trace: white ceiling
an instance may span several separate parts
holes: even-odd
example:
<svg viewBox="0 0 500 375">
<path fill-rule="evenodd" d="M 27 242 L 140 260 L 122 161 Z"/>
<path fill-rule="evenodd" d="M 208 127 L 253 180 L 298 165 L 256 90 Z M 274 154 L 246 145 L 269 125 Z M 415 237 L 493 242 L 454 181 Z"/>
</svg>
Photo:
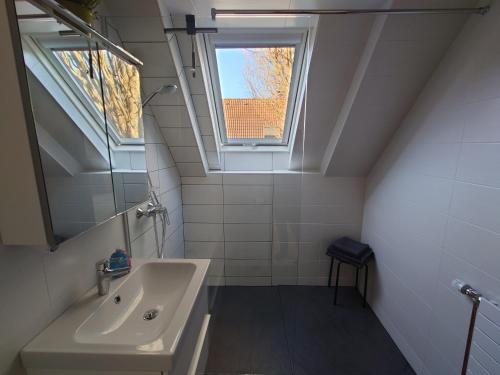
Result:
<svg viewBox="0 0 500 375">
<path fill-rule="evenodd" d="M 339 8 L 379 8 L 387 1 L 383 0 L 358 0 L 354 1 L 350 0 L 158 0 L 164 3 L 169 10 L 173 15 L 184 14 L 194 14 L 199 17 L 210 17 L 212 8 L 227 9 L 316 9 Z"/>
</svg>

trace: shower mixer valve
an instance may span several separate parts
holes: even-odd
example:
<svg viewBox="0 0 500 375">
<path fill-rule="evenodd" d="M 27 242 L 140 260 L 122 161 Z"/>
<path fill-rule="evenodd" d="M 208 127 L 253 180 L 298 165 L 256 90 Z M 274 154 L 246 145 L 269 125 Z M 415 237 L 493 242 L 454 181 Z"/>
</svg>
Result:
<svg viewBox="0 0 500 375">
<path fill-rule="evenodd" d="M 139 218 L 144 217 L 142 216 L 149 217 L 155 216 L 158 214 L 165 214 L 167 209 L 160 204 L 154 204 L 152 201 L 148 202 L 147 207 L 146 209 L 140 208 L 139 207 L 136 211 L 136 217 Z"/>
</svg>

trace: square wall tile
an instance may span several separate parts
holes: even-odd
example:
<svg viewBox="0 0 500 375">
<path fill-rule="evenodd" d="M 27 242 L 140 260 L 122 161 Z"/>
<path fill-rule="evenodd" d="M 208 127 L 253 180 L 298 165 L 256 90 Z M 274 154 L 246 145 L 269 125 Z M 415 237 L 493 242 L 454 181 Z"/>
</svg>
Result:
<svg viewBox="0 0 500 375">
<path fill-rule="evenodd" d="M 277 242 L 288 243 L 298 243 L 300 240 L 300 224 L 294 223 L 288 223 L 286 224 L 273 224 L 273 241 Z"/>
<path fill-rule="evenodd" d="M 272 256 L 273 262 L 297 262 L 299 249 L 299 242 L 273 242 L 272 247 Z"/>
<path fill-rule="evenodd" d="M 225 241 L 234 242 L 240 242 L 261 241 L 268 242 L 272 240 L 272 226 L 269 224 L 224 224 L 224 233 Z"/>
<path fill-rule="evenodd" d="M 184 163 L 178 162 L 177 165 L 179 172 L 182 176 L 193 176 L 191 177 L 204 176 L 205 174 L 205 170 L 202 163 Z"/>
<path fill-rule="evenodd" d="M 145 143 L 148 144 L 164 143 L 165 142 L 162 134 L 156 121 L 156 118 L 152 115 L 145 113 L 147 109 L 145 109 L 143 113 L 143 119 L 144 131 Z"/>
<path fill-rule="evenodd" d="M 271 242 L 225 242 L 225 259 L 271 259 Z"/>
<path fill-rule="evenodd" d="M 175 167 L 171 167 L 173 168 L 163 169 L 158 171 L 158 175 L 160 186 L 160 193 L 166 192 L 171 190 L 176 187 L 180 186 L 180 177 Z"/>
<path fill-rule="evenodd" d="M 477 185 L 461 183 L 456 183 L 454 194 L 452 199 L 450 211 L 452 216 L 465 221 L 493 231 L 500 234 L 500 216 L 496 207 L 500 207 L 500 188 L 493 188 Z"/>
<path fill-rule="evenodd" d="M 219 204 L 219 205 L 223 203 L 223 194 L 221 185 L 182 185 L 182 197 L 183 203 L 187 205 L 206 204 Z"/>
<path fill-rule="evenodd" d="M 222 185 L 222 174 L 216 173 L 210 173 L 206 175 L 208 176 L 198 177 L 181 177 L 182 184 L 191 185 Z"/>
<path fill-rule="evenodd" d="M 196 163 L 201 163 L 201 158 L 200 153 L 197 147 L 170 147 L 171 152 L 175 162 L 180 163 L 186 162 L 191 163 L 195 162 Z"/>
<path fill-rule="evenodd" d="M 186 257 L 196 259 L 196 258 L 203 259 L 224 259 L 224 242 L 198 242 L 186 241 L 185 244 Z"/>
<path fill-rule="evenodd" d="M 195 137 L 192 128 L 160 128 L 163 134 L 167 143 L 169 147 L 178 146 L 187 146 L 196 147 L 197 145 Z"/>
<path fill-rule="evenodd" d="M 173 167 L 175 166 L 175 163 L 170 153 L 169 148 L 166 144 L 157 144 L 158 169 L 163 169 Z"/>
<path fill-rule="evenodd" d="M 131 248 L 132 256 L 136 258 L 140 258 L 144 259 L 156 257 L 157 255 L 157 251 L 155 239 L 155 234 L 153 228 L 150 228 L 149 230 L 142 234 L 131 242 Z"/>
<path fill-rule="evenodd" d="M 273 176 L 270 174 L 259 174 L 241 173 L 243 174 L 237 173 L 223 173 L 223 183 L 229 185 L 273 185 Z"/>
<path fill-rule="evenodd" d="M 224 223 L 272 223 L 272 205 L 232 205 L 224 204 Z"/>
<path fill-rule="evenodd" d="M 183 205 L 184 218 L 184 222 L 189 223 L 189 222 L 196 223 L 223 223 L 223 205 Z"/>
<path fill-rule="evenodd" d="M 273 187 L 265 185 L 228 185 L 224 184 L 224 204 L 272 204 Z"/>
<path fill-rule="evenodd" d="M 191 124 L 189 116 L 187 109 L 185 105 L 164 105 L 162 106 L 156 105 L 150 107 L 157 121 L 160 128 L 165 127 L 183 127 L 190 128 Z"/>
<path fill-rule="evenodd" d="M 195 223 L 184 223 L 184 236 L 186 241 L 197 241 L 201 242 L 205 241 L 216 242 L 220 242 L 224 240 L 223 225 L 221 224 Z"/>
<path fill-rule="evenodd" d="M 493 187 L 500 188 L 500 172 L 498 168 L 498 162 L 500 159 L 500 143 L 465 143 L 462 146 L 457 172 L 457 179 L 467 182 L 483 185 L 487 185 Z"/>
<path fill-rule="evenodd" d="M 232 260 L 226 259 L 225 264 L 225 276 L 271 276 L 271 264 L 270 260 Z"/>
</svg>

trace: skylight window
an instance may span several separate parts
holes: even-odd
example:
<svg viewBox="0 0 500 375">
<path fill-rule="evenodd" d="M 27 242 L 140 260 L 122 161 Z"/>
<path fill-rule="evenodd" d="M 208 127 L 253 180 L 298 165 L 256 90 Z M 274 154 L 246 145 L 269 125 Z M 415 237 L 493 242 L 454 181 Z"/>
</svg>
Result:
<svg viewBox="0 0 500 375">
<path fill-rule="evenodd" d="M 294 118 L 298 113 L 297 100 L 304 53 L 305 32 L 297 31 L 286 33 L 260 32 L 240 34 L 231 33 L 206 36 L 205 41 L 213 95 L 213 103 L 217 117 L 221 146 L 288 146 Z"/>
<path fill-rule="evenodd" d="M 286 112 L 289 94 L 295 47 L 267 47 L 265 48 L 216 48 L 216 55 L 226 131 L 226 136 L 229 142 L 270 139 L 282 142 L 285 125 Z"/>
<path fill-rule="evenodd" d="M 106 104 L 106 117 L 112 132 L 118 144 L 126 144 L 142 142 L 143 136 L 143 129 L 141 115 L 140 80 L 138 71 L 136 67 L 128 63 L 106 50 L 99 50 L 99 58 L 96 51 L 92 51 L 93 57 L 95 74 L 98 75 L 97 64 L 98 58 L 100 59 L 104 93 L 104 100 Z M 104 111 L 99 80 L 90 78 L 89 52 L 85 50 L 53 50 L 54 55 L 76 85 L 100 116 L 104 117 Z"/>
</svg>

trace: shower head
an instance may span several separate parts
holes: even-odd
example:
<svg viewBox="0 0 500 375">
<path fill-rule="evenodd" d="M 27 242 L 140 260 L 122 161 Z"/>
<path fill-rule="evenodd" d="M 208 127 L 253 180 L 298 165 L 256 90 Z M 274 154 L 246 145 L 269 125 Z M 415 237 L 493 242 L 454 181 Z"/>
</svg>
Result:
<svg viewBox="0 0 500 375">
<path fill-rule="evenodd" d="M 171 94 L 175 93 L 177 89 L 177 85 L 173 84 L 169 84 L 167 85 L 163 85 L 158 89 L 158 93 L 167 94 Z"/>
<path fill-rule="evenodd" d="M 163 85 L 161 86 L 147 97 L 143 102 L 142 104 L 142 108 L 144 108 L 149 102 L 151 100 L 158 94 L 170 94 L 168 95 L 175 93 L 177 89 L 177 85 L 173 84 L 169 84 L 167 85 Z"/>
</svg>

